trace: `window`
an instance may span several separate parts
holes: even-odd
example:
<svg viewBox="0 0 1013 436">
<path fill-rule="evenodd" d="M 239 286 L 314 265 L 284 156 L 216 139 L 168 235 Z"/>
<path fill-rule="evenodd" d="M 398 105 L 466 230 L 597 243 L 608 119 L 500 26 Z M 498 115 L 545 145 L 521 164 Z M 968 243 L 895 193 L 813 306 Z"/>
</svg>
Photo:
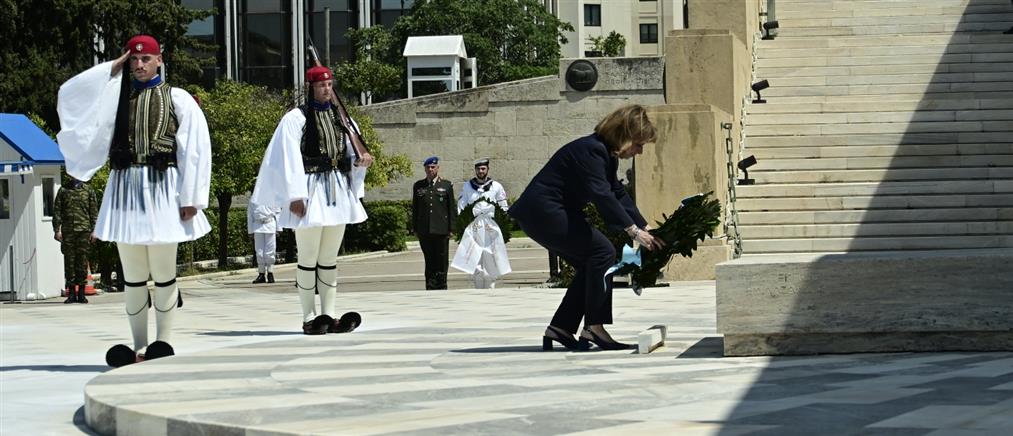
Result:
<svg viewBox="0 0 1013 436">
<path fill-rule="evenodd" d="M 239 4 L 239 28 L 237 33 L 241 36 L 239 49 L 240 79 L 249 83 L 267 86 L 274 89 L 283 89 L 292 85 L 292 54 L 290 2 L 275 1 L 247 0 Z"/>
<path fill-rule="evenodd" d="M 0 178 L 0 219 L 9 219 L 11 210 L 10 209 L 11 199 L 9 181 L 7 178 Z"/>
<path fill-rule="evenodd" d="M 42 177 L 43 217 L 52 217 L 54 209 L 55 187 L 55 177 Z"/>
<path fill-rule="evenodd" d="M 588 26 L 601 27 L 601 4 L 584 4 L 584 25 Z"/>
<path fill-rule="evenodd" d="M 640 43 L 658 43 L 658 26 L 655 22 L 651 24 L 639 24 L 640 34 Z"/>
</svg>

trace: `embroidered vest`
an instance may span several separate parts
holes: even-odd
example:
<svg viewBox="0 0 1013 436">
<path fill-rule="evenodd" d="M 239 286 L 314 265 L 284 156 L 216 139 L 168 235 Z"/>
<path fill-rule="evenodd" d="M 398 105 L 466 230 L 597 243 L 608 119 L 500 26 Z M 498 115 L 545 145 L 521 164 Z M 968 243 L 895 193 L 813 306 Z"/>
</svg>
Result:
<svg viewBox="0 0 1013 436">
<path fill-rule="evenodd" d="M 338 117 L 334 114 L 334 109 L 319 111 L 303 106 L 299 106 L 307 120 L 304 128 L 300 148 L 303 160 L 304 169 L 306 173 L 317 173 L 330 171 L 334 169 L 347 173 L 351 168 L 351 162 L 347 157 L 347 148 L 344 140 L 346 133 L 342 125 L 337 122 Z M 306 130 L 315 125 L 317 142 L 312 144 L 312 135 Z M 310 117 L 314 117 L 311 122 Z"/>
<path fill-rule="evenodd" d="M 178 123 L 171 97 L 171 88 L 163 82 L 153 87 L 139 90 L 132 90 L 127 109 L 129 130 L 126 136 L 126 143 L 114 141 L 110 150 L 110 166 L 115 169 L 124 169 L 134 165 L 147 165 L 163 171 L 168 167 L 176 165 L 176 135 L 178 128 Z"/>
</svg>

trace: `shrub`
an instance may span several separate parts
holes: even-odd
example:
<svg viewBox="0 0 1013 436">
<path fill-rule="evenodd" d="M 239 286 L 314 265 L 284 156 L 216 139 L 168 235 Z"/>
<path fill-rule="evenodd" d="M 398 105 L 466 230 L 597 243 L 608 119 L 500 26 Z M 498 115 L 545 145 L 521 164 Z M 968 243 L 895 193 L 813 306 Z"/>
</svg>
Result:
<svg viewBox="0 0 1013 436">
<path fill-rule="evenodd" d="M 351 253 L 384 250 L 394 252 L 404 251 L 407 247 L 406 243 L 408 223 L 408 215 L 404 207 L 397 202 L 383 201 L 364 203 L 369 218 L 365 222 L 347 226 L 342 248 L 342 253 Z"/>
</svg>

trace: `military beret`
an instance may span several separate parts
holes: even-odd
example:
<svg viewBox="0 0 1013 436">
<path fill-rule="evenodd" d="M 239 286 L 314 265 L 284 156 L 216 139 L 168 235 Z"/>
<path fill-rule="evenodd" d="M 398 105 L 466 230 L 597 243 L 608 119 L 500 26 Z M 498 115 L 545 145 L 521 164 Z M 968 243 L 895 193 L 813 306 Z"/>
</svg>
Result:
<svg viewBox="0 0 1013 436">
<path fill-rule="evenodd" d="M 423 162 L 424 167 L 425 166 L 434 165 L 439 163 L 439 158 L 436 156 L 432 156 L 428 158 Z"/>
</svg>

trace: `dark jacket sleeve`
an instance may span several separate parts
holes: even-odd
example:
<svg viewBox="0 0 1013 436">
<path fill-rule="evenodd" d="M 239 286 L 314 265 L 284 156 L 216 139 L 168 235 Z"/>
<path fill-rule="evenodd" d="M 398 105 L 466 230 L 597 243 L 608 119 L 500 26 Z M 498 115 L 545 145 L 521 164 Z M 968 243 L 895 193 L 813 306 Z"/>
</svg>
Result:
<svg viewBox="0 0 1013 436">
<path fill-rule="evenodd" d="M 613 181 L 613 191 L 627 213 L 631 217 L 638 227 L 643 227 L 647 225 L 645 218 L 641 214 L 626 189 L 627 188 L 617 181 Z"/>
<path fill-rule="evenodd" d="M 607 172 L 611 166 L 607 150 L 603 147 L 590 147 L 588 155 L 577 157 L 575 167 L 580 172 L 579 176 L 585 181 L 588 196 L 606 223 L 613 226 L 618 225 L 625 228 L 636 223 L 613 190 L 613 186 L 608 179 Z"/>
</svg>

